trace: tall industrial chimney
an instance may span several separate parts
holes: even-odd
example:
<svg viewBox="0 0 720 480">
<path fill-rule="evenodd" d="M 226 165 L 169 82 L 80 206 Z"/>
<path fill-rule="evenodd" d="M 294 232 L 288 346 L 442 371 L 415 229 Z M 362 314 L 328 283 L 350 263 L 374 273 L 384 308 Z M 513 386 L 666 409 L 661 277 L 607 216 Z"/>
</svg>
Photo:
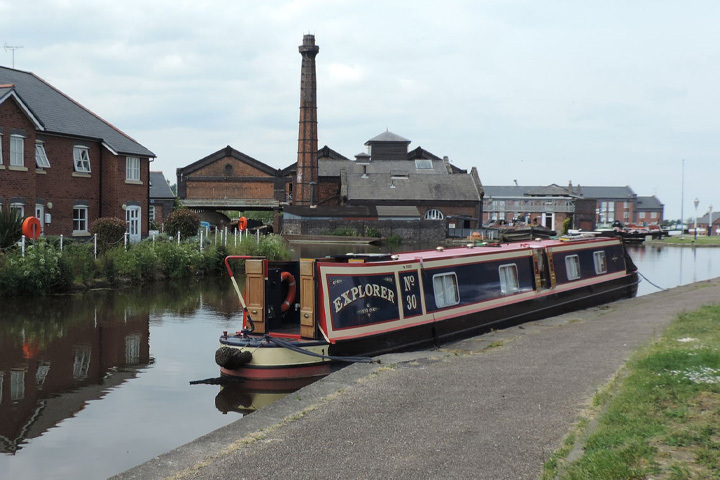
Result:
<svg viewBox="0 0 720 480">
<path fill-rule="evenodd" d="M 297 165 L 297 178 L 294 195 L 294 205 L 317 205 L 318 160 L 317 103 L 317 90 L 315 58 L 319 51 L 319 47 L 315 45 L 315 35 L 303 35 L 303 45 L 299 46 L 299 51 L 302 56 L 300 108 Z"/>
</svg>

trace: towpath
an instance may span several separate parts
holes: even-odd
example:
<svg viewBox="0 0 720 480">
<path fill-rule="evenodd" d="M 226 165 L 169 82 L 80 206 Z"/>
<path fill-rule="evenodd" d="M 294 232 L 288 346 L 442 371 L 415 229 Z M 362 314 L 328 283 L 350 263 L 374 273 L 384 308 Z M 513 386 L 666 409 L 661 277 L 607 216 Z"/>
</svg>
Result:
<svg viewBox="0 0 720 480">
<path fill-rule="evenodd" d="M 594 394 L 618 373 L 634 350 L 656 338 L 678 314 L 720 301 L 720 278 L 603 306 L 537 321 L 446 345 L 440 350 L 383 356 L 381 366 L 356 363 L 263 409 L 113 478 L 121 479 L 415 479 L 538 479 L 544 462 L 557 449 Z"/>
</svg>

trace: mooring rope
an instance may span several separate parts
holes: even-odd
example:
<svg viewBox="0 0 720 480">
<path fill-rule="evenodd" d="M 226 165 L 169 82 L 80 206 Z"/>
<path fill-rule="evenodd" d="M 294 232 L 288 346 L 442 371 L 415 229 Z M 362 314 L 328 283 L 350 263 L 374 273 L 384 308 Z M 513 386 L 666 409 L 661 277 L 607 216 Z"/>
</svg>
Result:
<svg viewBox="0 0 720 480">
<path fill-rule="evenodd" d="M 336 361 L 339 361 L 351 363 L 379 363 L 381 362 L 370 357 L 340 356 L 333 356 L 320 354 L 303 349 L 291 343 L 265 334 L 265 339 L 270 342 L 293 351 L 314 357 Z"/>
<path fill-rule="evenodd" d="M 638 275 L 653 286 L 657 288 L 662 291 L 667 291 L 668 289 L 661 287 L 657 285 L 651 281 L 640 272 L 638 270 Z"/>
</svg>

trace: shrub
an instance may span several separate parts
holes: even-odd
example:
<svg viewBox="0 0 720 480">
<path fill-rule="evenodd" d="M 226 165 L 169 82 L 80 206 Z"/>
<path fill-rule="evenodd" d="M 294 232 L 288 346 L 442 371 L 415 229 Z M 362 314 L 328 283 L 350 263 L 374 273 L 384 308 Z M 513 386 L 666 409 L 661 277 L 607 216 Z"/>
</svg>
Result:
<svg viewBox="0 0 720 480">
<path fill-rule="evenodd" d="M 4 255 L 0 264 L 0 293 L 6 294 L 37 295 L 48 292 L 61 290 L 66 287 L 60 265 L 60 252 L 42 242 L 27 248 L 24 257 L 17 251 Z"/>
<path fill-rule="evenodd" d="M 126 222 L 116 217 L 102 217 L 104 218 L 99 218 L 92 223 L 90 230 L 90 234 L 97 234 L 97 240 L 98 252 L 101 253 L 105 252 L 115 245 L 120 244 L 126 231 Z"/>
<path fill-rule="evenodd" d="M 0 212 L 0 248 L 7 248 L 12 246 L 19 241 L 22 235 L 22 225 L 23 219 L 15 210 L 5 209 Z"/>
<path fill-rule="evenodd" d="M 197 235 L 198 230 L 200 226 L 200 218 L 198 214 L 186 208 L 182 208 L 172 212 L 165 222 L 165 232 L 172 237 L 175 237 L 179 231 L 180 233 L 181 239 L 192 237 Z"/>
</svg>

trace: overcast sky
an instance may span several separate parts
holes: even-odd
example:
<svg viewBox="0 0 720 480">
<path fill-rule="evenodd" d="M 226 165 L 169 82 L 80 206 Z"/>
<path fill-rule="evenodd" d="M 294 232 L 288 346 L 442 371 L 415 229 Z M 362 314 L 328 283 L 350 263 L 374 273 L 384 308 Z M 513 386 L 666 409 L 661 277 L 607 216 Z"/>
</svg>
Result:
<svg viewBox="0 0 720 480">
<path fill-rule="evenodd" d="M 23 47 L 14 51 L 15 68 L 33 72 L 143 144 L 158 156 L 150 169 L 163 171 L 174 184 L 175 171 L 228 145 L 277 169 L 296 161 L 301 56 L 297 53 L 303 34 L 313 33 L 321 50 L 317 58 L 319 141 L 349 158 L 366 149 L 364 142 L 387 129 L 412 141 L 410 148 L 420 146 L 462 168 L 477 167 L 484 185 L 561 185 L 630 186 L 639 196 L 656 195 L 666 206 L 666 218 L 680 217 L 684 158 L 684 216 L 694 216 L 693 199 L 699 198 L 698 214 L 706 213 L 711 203 L 720 212 L 719 180 L 720 74 L 720 3 L 716 0 L 496 0 L 393 1 L 355 0 L 240 1 L 138 0 L 0 0 L 1 45 Z M 0 49 L 0 64 L 12 67 L 13 49 Z"/>
</svg>

